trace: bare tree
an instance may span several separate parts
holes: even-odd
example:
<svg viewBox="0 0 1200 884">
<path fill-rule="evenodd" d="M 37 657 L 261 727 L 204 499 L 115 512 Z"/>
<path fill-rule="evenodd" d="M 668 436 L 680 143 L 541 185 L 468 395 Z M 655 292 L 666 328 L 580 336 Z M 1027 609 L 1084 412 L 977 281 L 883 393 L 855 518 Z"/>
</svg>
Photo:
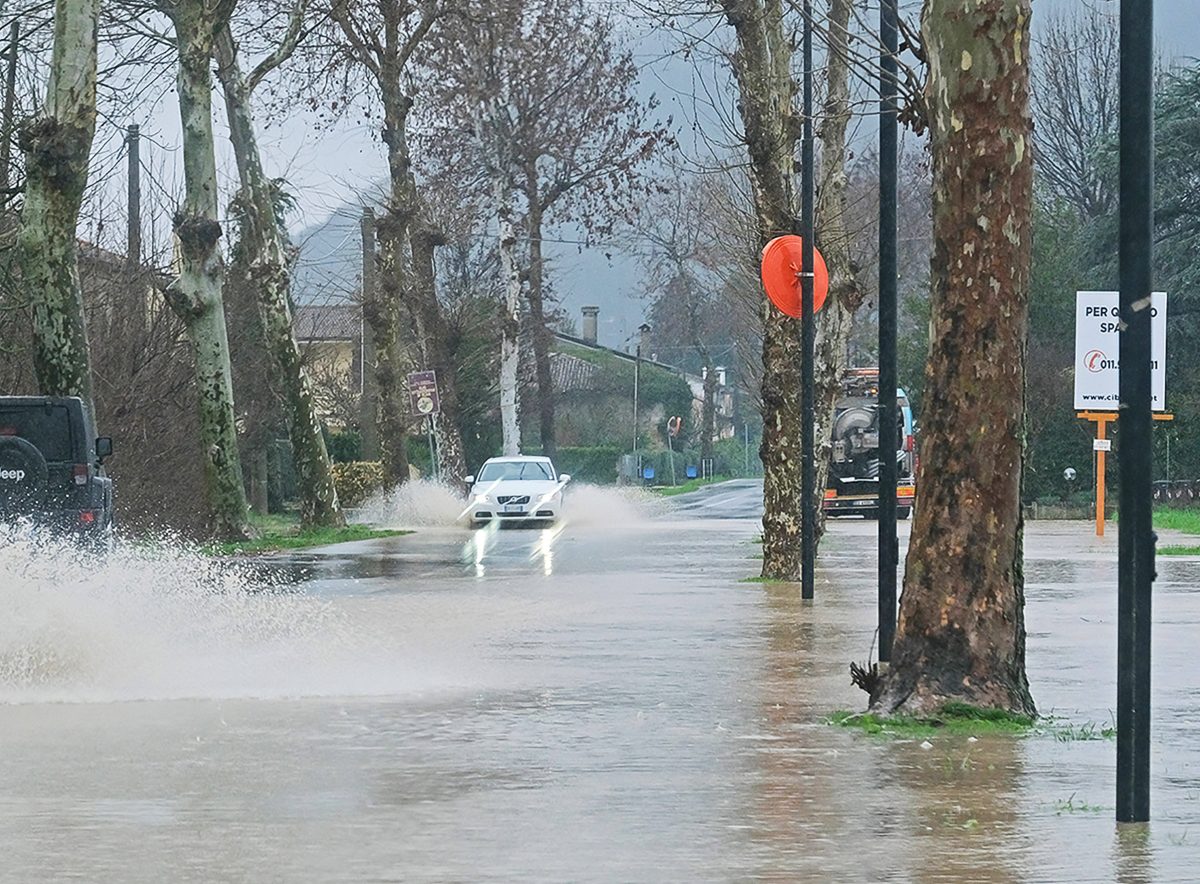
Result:
<svg viewBox="0 0 1200 884">
<path fill-rule="evenodd" d="M 434 250 L 445 239 L 435 220 L 425 208 L 417 185 L 409 141 L 409 117 L 416 99 L 411 80 L 417 54 L 443 10 L 440 0 L 370 0 L 360 3 L 330 0 L 327 11 L 339 31 L 341 54 L 356 78 L 364 76 L 383 110 L 383 140 L 387 148 L 390 183 L 387 212 L 379 221 L 380 257 L 379 297 L 363 305 L 365 317 L 372 327 L 377 357 L 376 373 L 379 396 L 379 425 L 385 472 L 393 483 L 407 479 L 407 410 L 401 386 L 399 341 L 400 309 L 405 308 L 412 320 L 424 363 L 438 372 L 442 411 L 434 425 L 443 477 L 460 484 L 465 472 L 462 439 L 458 424 L 458 381 L 450 354 L 449 327 L 437 296 Z"/>
<path fill-rule="evenodd" d="M 259 82 L 291 57 L 301 36 L 309 0 L 295 0 L 282 41 L 246 76 L 242 71 L 234 38 L 228 22 L 217 32 L 216 49 L 233 146 L 240 177 L 241 238 L 247 282 L 257 299 L 262 341 L 277 371 L 301 497 L 301 516 L 304 526 L 335 526 L 344 525 L 314 397 L 293 332 L 290 298 L 291 280 L 281 221 L 277 215 L 274 189 L 262 166 L 250 100 Z"/>
<path fill-rule="evenodd" d="M 1067 203 L 1084 218 L 1098 218 L 1111 213 L 1118 199 L 1111 178 L 1102 173 L 1099 154 L 1116 136 L 1118 121 L 1119 30 L 1112 15 L 1090 7 L 1087 12 L 1052 15 L 1042 26 L 1034 46 L 1034 65 L 1032 75 L 1034 116 L 1037 124 L 1034 134 L 1038 183 L 1048 194 Z"/>
<path fill-rule="evenodd" d="M 215 34 L 227 24 L 235 0 L 158 0 L 160 9 L 174 24 L 179 59 L 178 90 L 183 133 L 185 200 L 174 221 L 180 252 L 180 274 L 165 291 L 168 303 L 186 327 L 193 348 L 200 413 L 200 431 L 212 528 L 216 536 L 232 538 L 249 537 L 248 512 L 237 443 L 228 339 L 222 293 L 224 271 L 219 245 L 222 230 L 218 220 L 218 191 L 212 116 L 212 65 Z"/>
<path fill-rule="evenodd" d="M 55 5 L 56 27 L 45 106 L 41 115 L 23 122 L 19 139 L 25 158 L 26 192 L 18 243 L 22 285 L 28 294 L 33 314 L 34 364 L 41 392 L 58 396 L 81 396 L 92 409 L 92 383 L 82 295 L 77 265 L 76 232 L 88 174 L 96 117 L 99 0 L 58 0 Z"/>
<path fill-rule="evenodd" d="M 876 711 L 932 714 L 951 700 L 1027 714 L 1035 712 L 1025 671 L 1021 485 L 1024 460 L 1025 360 L 1031 257 L 1033 196 L 1028 52 L 1031 0 L 925 0 L 921 27 L 929 65 L 930 127 L 933 164 L 932 343 L 926 371 L 919 505 L 911 538 L 892 665 L 871 701 Z"/>
</svg>

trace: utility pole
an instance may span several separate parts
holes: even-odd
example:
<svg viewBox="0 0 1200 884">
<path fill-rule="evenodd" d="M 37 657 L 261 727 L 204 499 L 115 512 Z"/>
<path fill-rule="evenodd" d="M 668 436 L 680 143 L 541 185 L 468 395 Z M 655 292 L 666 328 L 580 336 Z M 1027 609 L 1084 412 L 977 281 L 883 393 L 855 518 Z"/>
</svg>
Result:
<svg viewBox="0 0 1200 884">
<path fill-rule="evenodd" d="M 1120 15 L 1120 179 L 1119 260 L 1121 329 L 1119 348 L 1120 433 L 1119 438 L 1120 511 L 1118 553 L 1118 636 L 1116 817 L 1119 822 L 1146 822 L 1150 816 L 1151 604 L 1155 565 L 1155 538 L 1152 525 L 1152 504 L 1151 295 L 1153 288 L 1153 177 L 1154 115 L 1153 0 L 1122 0 Z"/>
<path fill-rule="evenodd" d="M 127 183 L 128 188 L 127 247 L 127 269 L 135 273 L 140 269 L 142 260 L 141 221 L 140 152 L 140 130 L 138 124 L 130 124 L 127 129 L 127 158 L 128 162 Z"/>
<path fill-rule="evenodd" d="M 814 597 L 815 561 L 815 406 L 814 373 L 815 327 L 814 304 L 814 153 L 812 115 L 813 98 L 812 17 L 812 1 L 804 0 L 803 73 L 802 205 L 801 214 L 802 259 L 801 278 L 802 392 L 802 479 L 801 483 L 802 547 L 802 598 L 810 600 Z"/>
<path fill-rule="evenodd" d="M 17 71 L 17 58 L 20 39 L 20 27 L 19 20 L 13 19 L 10 28 L 10 38 L 7 52 L 6 87 L 3 110 L 3 118 L 0 124 L 0 197 L 4 198 L 0 203 L 12 195 L 11 162 L 11 152 L 14 128 L 16 79 Z"/>
<path fill-rule="evenodd" d="M 376 358 L 373 334 L 370 323 L 365 321 L 366 311 L 378 301 L 376 250 L 376 220 L 372 207 L 364 207 L 361 222 L 362 252 L 362 286 L 360 320 L 361 335 L 360 372 L 361 376 L 360 413 L 361 458 L 366 461 L 376 461 L 380 459 L 380 448 L 378 426 L 378 388 L 374 371 Z"/>
<path fill-rule="evenodd" d="M 639 401 L 640 367 L 642 349 L 646 333 L 650 331 L 650 325 L 643 324 L 638 329 L 639 333 L 635 350 L 635 369 L 633 403 L 633 453 L 636 459 L 639 449 Z M 641 472 L 640 463 L 638 463 L 639 481 L 641 478 Z"/>
<path fill-rule="evenodd" d="M 882 0 L 880 8 L 881 57 L 880 94 L 879 299 L 879 366 L 878 411 L 881 463 L 878 497 L 878 636 L 879 660 L 882 665 L 890 663 L 896 625 L 896 586 L 898 569 L 896 440 L 897 434 L 897 214 L 898 143 L 897 84 L 898 19 L 897 0 Z"/>
</svg>

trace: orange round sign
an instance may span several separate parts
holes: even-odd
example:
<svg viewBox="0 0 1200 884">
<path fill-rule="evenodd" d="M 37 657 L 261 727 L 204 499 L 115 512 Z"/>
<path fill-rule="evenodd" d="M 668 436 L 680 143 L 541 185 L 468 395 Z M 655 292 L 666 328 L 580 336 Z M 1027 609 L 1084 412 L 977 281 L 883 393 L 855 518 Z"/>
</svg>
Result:
<svg viewBox="0 0 1200 884">
<path fill-rule="evenodd" d="M 763 251 L 761 266 L 761 278 L 769 298 L 776 308 L 790 317 L 797 318 L 801 317 L 801 272 L 803 256 L 803 242 L 801 237 L 796 235 L 783 235 L 769 241 Z M 813 296 L 814 312 L 819 311 L 826 301 L 829 287 L 829 273 L 823 257 L 814 247 L 814 265 Z"/>
</svg>

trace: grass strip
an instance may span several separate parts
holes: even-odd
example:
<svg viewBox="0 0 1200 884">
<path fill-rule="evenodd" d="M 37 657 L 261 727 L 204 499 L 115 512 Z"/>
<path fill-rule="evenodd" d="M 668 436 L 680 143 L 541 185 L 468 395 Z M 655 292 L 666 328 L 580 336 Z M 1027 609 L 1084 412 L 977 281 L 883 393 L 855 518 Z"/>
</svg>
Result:
<svg viewBox="0 0 1200 884">
<path fill-rule="evenodd" d="M 674 486 L 649 486 L 648 490 L 660 496 L 669 497 L 693 492 L 709 485 L 728 480 L 726 476 L 718 476 L 708 479 L 692 479 Z"/>
<path fill-rule="evenodd" d="M 1200 535 L 1200 509 L 1191 508 L 1183 509 L 1169 507 L 1155 508 L 1153 515 L 1153 524 L 1155 528 L 1178 531 L 1185 534 Z"/>
<path fill-rule="evenodd" d="M 937 736 L 1028 735 L 1050 736 L 1059 742 L 1115 740 L 1115 727 L 1091 722 L 1076 724 L 1050 715 L 1037 719 L 1001 710 L 984 709 L 961 703 L 948 703 L 938 713 L 931 717 L 889 716 L 841 711 L 833 713 L 826 721 L 829 725 L 860 730 L 870 735 L 899 739 L 926 739 Z"/>
<path fill-rule="evenodd" d="M 1035 726 L 1032 718 L 997 710 L 982 709 L 959 703 L 951 703 L 943 707 L 937 715 L 928 717 L 896 716 L 880 716 L 872 713 L 836 712 L 829 717 L 828 723 L 840 727 L 857 729 L 869 734 L 900 739 L 913 739 L 944 735 L 977 736 L 983 734 L 1026 734 Z"/>
<path fill-rule="evenodd" d="M 401 536 L 413 533 L 413 531 L 380 529 L 365 525 L 349 525 L 339 528 L 320 528 L 309 530 L 301 530 L 298 516 L 291 514 L 273 514 L 269 516 L 252 516 L 251 523 L 260 535 L 253 540 L 216 543 L 205 547 L 203 551 L 210 555 L 223 556 L 250 554 L 309 548 L 388 537 Z"/>
</svg>

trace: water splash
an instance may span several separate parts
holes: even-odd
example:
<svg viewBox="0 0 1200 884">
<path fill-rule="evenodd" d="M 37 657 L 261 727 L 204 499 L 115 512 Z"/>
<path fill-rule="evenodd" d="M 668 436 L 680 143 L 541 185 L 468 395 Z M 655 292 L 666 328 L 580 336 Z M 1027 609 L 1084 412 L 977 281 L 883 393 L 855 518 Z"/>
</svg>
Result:
<svg viewBox="0 0 1200 884">
<path fill-rule="evenodd" d="M 399 619 L 380 609 L 388 600 L 320 598 L 303 592 L 258 563 L 213 559 L 178 543 L 162 541 L 136 546 L 121 544 L 105 558 L 84 554 L 69 546 L 0 529 L 0 704 L 210 698 L 261 698 L 405 695 L 464 687 L 477 681 L 471 667 L 430 654 L 383 624 Z"/>
<path fill-rule="evenodd" d="M 427 479 L 415 479 L 388 491 L 373 494 L 359 510 L 356 520 L 393 529 L 451 526 L 459 522 L 466 506 L 466 500 L 452 488 L 436 481 Z"/>
</svg>

